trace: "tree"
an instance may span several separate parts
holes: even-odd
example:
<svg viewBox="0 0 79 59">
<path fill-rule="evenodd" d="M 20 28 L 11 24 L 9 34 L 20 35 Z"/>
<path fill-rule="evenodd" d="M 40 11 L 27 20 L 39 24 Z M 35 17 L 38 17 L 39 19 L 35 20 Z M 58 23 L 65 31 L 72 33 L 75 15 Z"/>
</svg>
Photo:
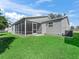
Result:
<svg viewBox="0 0 79 59">
<path fill-rule="evenodd" d="M 76 26 L 76 30 L 79 30 L 79 26 Z"/>
<path fill-rule="evenodd" d="M 8 23 L 5 17 L 4 16 L 0 16 L 0 29 L 6 29 L 4 28 L 8 27 Z"/>
<path fill-rule="evenodd" d="M 77 29 L 79 29 L 79 26 L 76 26 Z"/>
<path fill-rule="evenodd" d="M 0 9 L 0 16 L 3 15 L 3 11 L 4 10 Z"/>
<path fill-rule="evenodd" d="M 71 26 L 71 30 L 74 30 L 75 29 L 74 26 Z"/>
</svg>

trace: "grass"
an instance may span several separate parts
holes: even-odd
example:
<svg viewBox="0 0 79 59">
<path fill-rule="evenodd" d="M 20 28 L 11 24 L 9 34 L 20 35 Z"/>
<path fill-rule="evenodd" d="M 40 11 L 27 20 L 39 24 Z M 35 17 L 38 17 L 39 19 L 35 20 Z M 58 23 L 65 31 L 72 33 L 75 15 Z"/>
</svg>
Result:
<svg viewBox="0 0 79 59">
<path fill-rule="evenodd" d="M 48 36 L 50 35 L 42 36 L 26 36 L 28 37 L 21 36 L 23 37 L 19 36 L 16 36 L 9 33 L 2 33 L 4 34 L 0 34 L 0 59 L 79 59 L 79 33 L 75 33 L 73 38 L 72 38 L 64 37 L 66 38 L 59 36 Z"/>
</svg>

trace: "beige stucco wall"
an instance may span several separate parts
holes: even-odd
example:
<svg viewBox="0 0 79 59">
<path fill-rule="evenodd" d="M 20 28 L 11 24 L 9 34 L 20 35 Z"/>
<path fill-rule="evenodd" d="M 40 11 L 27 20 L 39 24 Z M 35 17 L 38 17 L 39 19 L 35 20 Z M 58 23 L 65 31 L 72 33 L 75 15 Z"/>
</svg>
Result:
<svg viewBox="0 0 79 59">
<path fill-rule="evenodd" d="M 64 21 L 63 19 L 61 25 L 62 23 L 62 33 L 65 34 L 65 30 L 70 30 L 70 26 L 68 22 L 68 19 L 66 18 L 64 18 Z"/>
<path fill-rule="evenodd" d="M 61 34 L 61 21 L 53 21 L 53 26 L 51 27 L 50 28 L 47 21 L 46 30 L 47 34 L 57 34 L 57 35 Z"/>
<path fill-rule="evenodd" d="M 42 26 L 42 34 L 46 34 L 46 23 L 44 23 L 40 26 Z"/>
</svg>

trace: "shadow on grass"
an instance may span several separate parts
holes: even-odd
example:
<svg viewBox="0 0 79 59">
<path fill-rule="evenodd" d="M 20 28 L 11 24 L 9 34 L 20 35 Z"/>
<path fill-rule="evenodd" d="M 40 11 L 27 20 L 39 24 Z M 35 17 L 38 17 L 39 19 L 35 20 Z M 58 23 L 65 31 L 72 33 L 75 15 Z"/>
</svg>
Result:
<svg viewBox="0 0 79 59">
<path fill-rule="evenodd" d="M 73 37 L 65 37 L 65 38 L 64 42 L 68 44 L 69 44 L 79 47 L 79 33 L 74 33 Z"/>
<path fill-rule="evenodd" d="M 10 46 L 10 45 L 14 40 L 16 38 L 12 37 L 1 37 L 0 40 L 0 54 L 4 52 L 6 52 L 4 51 L 8 48 L 9 50 Z"/>
<path fill-rule="evenodd" d="M 0 36 L 7 35 L 4 33 L 0 33 Z"/>
</svg>

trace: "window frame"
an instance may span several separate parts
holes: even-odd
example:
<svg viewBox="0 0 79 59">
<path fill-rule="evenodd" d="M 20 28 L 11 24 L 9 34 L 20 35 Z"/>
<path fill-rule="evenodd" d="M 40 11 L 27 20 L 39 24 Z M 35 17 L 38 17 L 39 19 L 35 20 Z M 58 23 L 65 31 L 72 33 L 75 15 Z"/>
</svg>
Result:
<svg viewBox="0 0 79 59">
<path fill-rule="evenodd" d="M 53 27 L 53 22 L 49 22 L 48 25 L 49 27 Z"/>
</svg>

